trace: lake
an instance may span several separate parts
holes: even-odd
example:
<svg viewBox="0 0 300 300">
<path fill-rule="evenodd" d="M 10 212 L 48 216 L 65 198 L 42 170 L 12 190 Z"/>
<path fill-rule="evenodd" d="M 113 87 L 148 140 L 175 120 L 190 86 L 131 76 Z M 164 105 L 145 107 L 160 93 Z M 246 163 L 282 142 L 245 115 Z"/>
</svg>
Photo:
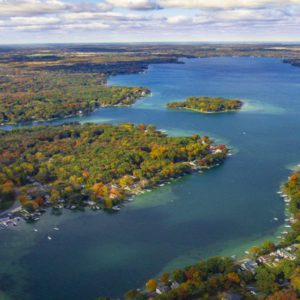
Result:
<svg viewBox="0 0 300 300">
<path fill-rule="evenodd" d="M 60 216 L 52 215 L 50 211 L 36 224 L 21 224 L 16 227 L 0 231 L 0 265 L 1 299 L 43 300 L 84 299 L 94 299 L 98 296 L 119 297 L 128 289 L 142 286 L 146 280 L 166 270 L 171 270 L 213 255 L 241 255 L 249 247 L 266 239 L 276 240 L 284 222 L 286 206 L 277 193 L 281 183 L 288 177 L 291 168 L 300 162 L 300 69 L 283 63 L 279 59 L 265 58 L 252 58 L 223 57 L 219 58 L 183 59 L 184 64 L 169 64 L 151 65 L 148 71 L 142 74 L 116 76 L 109 79 L 109 85 L 144 86 L 150 88 L 153 94 L 141 100 L 131 107 L 120 107 L 100 109 L 86 116 L 51 122 L 56 124 L 72 120 L 83 122 L 114 123 L 128 122 L 153 124 L 173 135 L 206 134 L 231 147 L 234 155 L 228 158 L 223 165 L 203 173 L 195 173 L 139 196 L 118 213 L 64 211 Z M 168 110 L 165 106 L 166 102 L 178 100 L 197 95 L 237 98 L 243 100 L 245 104 L 241 112 L 237 113 L 203 115 L 195 112 Z M 56 226 L 60 227 L 59 231 L 52 230 Z M 50 234 L 52 241 L 46 239 Z"/>
</svg>

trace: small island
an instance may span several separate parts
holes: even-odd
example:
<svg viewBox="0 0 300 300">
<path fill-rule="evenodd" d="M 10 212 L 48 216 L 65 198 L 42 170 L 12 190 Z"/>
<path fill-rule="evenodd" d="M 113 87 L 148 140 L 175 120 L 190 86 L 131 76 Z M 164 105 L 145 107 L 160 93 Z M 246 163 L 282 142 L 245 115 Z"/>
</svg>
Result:
<svg viewBox="0 0 300 300">
<path fill-rule="evenodd" d="M 209 97 L 200 96 L 196 97 L 188 97 L 185 101 L 179 102 L 171 102 L 167 103 L 167 108 L 178 109 L 183 109 L 196 111 L 202 113 L 218 113 L 231 112 L 235 112 L 240 110 L 243 104 L 243 102 L 239 100 L 235 99 L 228 99 L 220 97 Z"/>
<path fill-rule="evenodd" d="M 190 137 L 170 137 L 156 129 L 151 125 L 135 125 L 131 124 L 111 125 L 83 124 L 73 123 L 73 124 L 25 129 L 17 129 L 9 132 L 0 130 L 0 209 L 6 209 L 16 201 L 21 204 L 25 212 L 22 216 L 29 220 L 36 219 L 35 212 L 46 206 L 53 207 L 58 209 L 63 207 L 73 209 L 88 206 L 94 209 L 107 209 L 119 210 L 119 204 L 133 196 L 159 185 L 173 178 L 198 170 L 212 167 L 222 162 L 226 156 L 229 149 L 224 145 L 215 145 L 211 139 L 205 136 L 201 137 L 196 134 Z"/>
</svg>

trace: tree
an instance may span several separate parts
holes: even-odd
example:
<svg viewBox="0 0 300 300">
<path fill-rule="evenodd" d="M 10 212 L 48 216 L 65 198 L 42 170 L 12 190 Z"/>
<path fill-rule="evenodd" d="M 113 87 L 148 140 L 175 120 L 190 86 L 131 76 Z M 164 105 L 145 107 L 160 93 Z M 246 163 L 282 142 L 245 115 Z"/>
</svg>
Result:
<svg viewBox="0 0 300 300">
<path fill-rule="evenodd" d="M 154 279 L 149 279 L 146 284 L 146 287 L 147 291 L 152 292 L 156 290 L 157 286 L 157 281 Z"/>
<path fill-rule="evenodd" d="M 299 267 L 295 269 L 292 274 L 290 278 L 291 282 L 291 286 L 298 292 L 300 292 L 300 267 Z"/>
<path fill-rule="evenodd" d="M 185 282 L 187 278 L 186 279 L 186 275 L 184 271 L 180 269 L 176 270 L 175 270 L 172 275 L 173 278 L 176 282 L 181 283 Z"/>
<path fill-rule="evenodd" d="M 38 205 L 33 201 L 25 201 L 27 202 L 23 203 L 23 207 L 29 212 L 34 212 L 38 207 Z"/>
<path fill-rule="evenodd" d="M 269 293 L 273 291 L 276 287 L 275 279 L 276 279 L 275 275 L 269 270 L 262 266 L 258 266 L 256 270 L 256 279 L 258 288 L 264 292 Z"/>
<path fill-rule="evenodd" d="M 127 300 L 131 300 L 144 299 L 143 295 L 138 291 L 136 290 L 129 290 L 129 291 L 125 293 L 124 298 Z"/>
<path fill-rule="evenodd" d="M 50 201 L 55 203 L 56 202 L 59 200 L 60 196 L 60 194 L 58 190 L 54 189 L 52 189 L 50 193 Z"/>
<path fill-rule="evenodd" d="M 160 280 L 162 284 L 166 284 L 164 285 L 168 284 L 169 280 L 169 273 L 168 272 L 164 272 L 161 276 Z"/>
<path fill-rule="evenodd" d="M 265 300 L 296 300 L 298 299 L 297 295 L 294 291 L 285 289 L 285 290 L 278 291 L 266 298 L 268 299 Z"/>
<path fill-rule="evenodd" d="M 241 280 L 240 279 L 239 275 L 238 274 L 234 272 L 231 272 L 226 275 L 226 276 L 229 281 L 236 284 L 239 284 Z"/>
<path fill-rule="evenodd" d="M 274 243 L 270 241 L 266 241 L 262 244 L 262 248 L 263 252 L 267 253 L 272 252 L 276 250 L 276 247 Z"/>
<path fill-rule="evenodd" d="M 122 177 L 119 181 L 120 186 L 124 188 L 124 187 L 129 186 L 131 186 L 134 182 L 133 178 L 131 176 L 127 175 L 126 175 Z"/>
</svg>

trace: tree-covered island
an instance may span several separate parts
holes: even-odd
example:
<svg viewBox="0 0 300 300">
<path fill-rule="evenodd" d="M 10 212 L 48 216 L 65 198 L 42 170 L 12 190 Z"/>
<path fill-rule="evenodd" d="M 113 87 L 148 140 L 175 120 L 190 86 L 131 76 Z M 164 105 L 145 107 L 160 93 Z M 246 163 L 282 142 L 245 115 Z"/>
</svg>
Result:
<svg viewBox="0 0 300 300">
<path fill-rule="evenodd" d="M 8 207 L 4 203 L 17 199 L 27 211 L 32 212 L 40 206 L 63 206 L 69 208 L 82 207 L 88 205 L 94 208 L 111 208 L 135 194 L 175 177 L 203 168 L 211 167 L 223 161 L 228 151 L 225 145 L 214 145 L 212 140 L 205 136 L 194 135 L 190 137 L 170 137 L 157 130 L 153 126 L 125 124 L 114 126 L 115 125 L 79 124 L 75 123 L 66 125 L 47 127 L 36 127 L 29 129 L 17 129 L 9 132 L 5 131 L 0 132 L 0 202 L 3 207 Z"/>
<path fill-rule="evenodd" d="M 167 108 L 178 109 L 183 109 L 196 111 L 202 113 L 211 113 L 232 112 L 239 111 L 243 105 L 242 101 L 234 99 L 228 99 L 220 97 L 209 97 L 200 96 L 196 97 L 188 97 L 185 101 L 179 102 L 171 102 L 167 103 Z"/>
</svg>

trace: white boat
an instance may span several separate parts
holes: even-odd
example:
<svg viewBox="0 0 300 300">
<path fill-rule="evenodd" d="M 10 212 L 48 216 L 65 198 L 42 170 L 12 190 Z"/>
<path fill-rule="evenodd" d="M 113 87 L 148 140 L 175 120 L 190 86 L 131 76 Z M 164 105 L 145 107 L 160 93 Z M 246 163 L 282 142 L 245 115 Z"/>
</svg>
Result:
<svg viewBox="0 0 300 300">
<path fill-rule="evenodd" d="M 35 232 L 38 232 L 38 229 L 34 229 Z"/>
<path fill-rule="evenodd" d="M 57 231 L 61 230 L 57 227 L 52 228 Z"/>
<path fill-rule="evenodd" d="M 119 211 L 120 209 L 120 207 L 118 206 L 114 206 L 113 205 L 112 210 Z"/>
<path fill-rule="evenodd" d="M 278 221 L 278 218 L 276 217 L 274 217 L 273 220 Z"/>
<path fill-rule="evenodd" d="M 165 184 L 161 184 L 158 186 L 162 187 L 166 185 Z"/>
<path fill-rule="evenodd" d="M 49 239 L 47 240 L 52 240 L 52 237 L 50 236 L 46 237 Z"/>
<path fill-rule="evenodd" d="M 283 227 L 289 228 L 292 226 L 290 225 L 286 225 Z"/>
</svg>

